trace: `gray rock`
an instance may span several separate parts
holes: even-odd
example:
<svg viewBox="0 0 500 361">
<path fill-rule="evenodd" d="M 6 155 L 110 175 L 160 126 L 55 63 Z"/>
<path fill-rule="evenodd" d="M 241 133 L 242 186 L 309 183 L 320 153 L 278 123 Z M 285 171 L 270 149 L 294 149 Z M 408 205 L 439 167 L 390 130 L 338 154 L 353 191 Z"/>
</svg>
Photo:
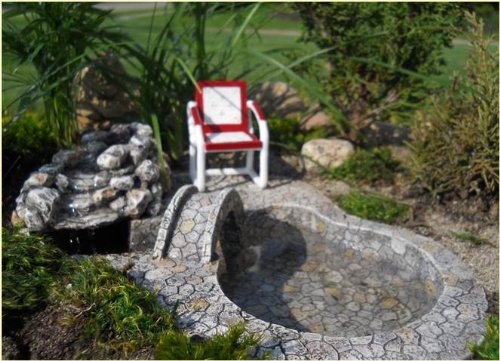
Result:
<svg viewBox="0 0 500 361">
<path fill-rule="evenodd" d="M 148 182 L 154 182 L 158 180 L 160 176 L 160 171 L 159 167 L 150 160 L 148 159 L 149 160 L 145 160 L 136 168 L 135 172 L 135 175 L 137 175 L 141 181 Z"/>
<path fill-rule="evenodd" d="M 30 176 L 27 181 L 26 179 L 25 185 L 26 185 L 30 187 L 39 186 L 46 187 L 50 187 L 54 182 L 55 176 L 52 174 L 41 172 L 35 172 L 30 175 Z"/>
<path fill-rule="evenodd" d="M 322 172 L 324 168 L 328 169 L 339 166 L 355 152 L 354 147 L 349 141 L 333 138 L 327 139 L 315 139 L 308 142 L 303 145 L 301 152 L 305 159 L 305 167 L 307 172 L 314 174 L 318 174 Z"/>
<path fill-rule="evenodd" d="M 61 150 L 52 157 L 52 162 L 54 163 L 58 163 L 62 165 L 66 168 L 75 168 L 78 164 L 83 156 L 83 152 L 80 150 Z"/>
<path fill-rule="evenodd" d="M 83 135 L 82 134 L 81 141 L 80 139 L 81 144 L 85 144 L 93 142 L 106 142 L 110 134 L 106 131 L 104 131 L 100 130 L 102 131 L 97 131 L 89 132 Z"/>
<path fill-rule="evenodd" d="M 133 164 L 137 166 L 139 164 L 147 157 L 147 151 L 143 148 L 141 147 L 131 146 L 130 152 L 130 156 L 132 160 Z"/>
<path fill-rule="evenodd" d="M 161 207 L 161 201 L 155 200 L 154 200 L 150 202 L 146 210 L 146 214 L 151 217 L 153 217 L 159 214 Z"/>
<path fill-rule="evenodd" d="M 68 177 L 62 174 L 57 174 L 55 182 L 56 187 L 57 187 L 60 192 L 66 192 L 68 189 L 70 183 Z"/>
<path fill-rule="evenodd" d="M 132 130 L 136 133 L 135 134 L 141 137 L 150 137 L 153 135 L 153 131 L 151 127 L 148 125 L 135 122 L 131 124 L 131 126 Z"/>
<path fill-rule="evenodd" d="M 99 188 L 107 186 L 110 180 L 110 176 L 111 177 L 108 171 L 102 171 L 95 175 L 93 180 L 94 182 L 94 187 Z"/>
<path fill-rule="evenodd" d="M 40 167 L 38 171 L 50 174 L 55 175 L 59 173 L 63 170 L 64 166 L 64 165 L 57 163 L 49 163 Z"/>
<path fill-rule="evenodd" d="M 99 154 L 104 151 L 107 147 L 106 143 L 105 143 L 101 141 L 92 141 L 85 144 L 84 149 L 91 153 L 91 154 L 95 155 Z"/>
<path fill-rule="evenodd" d="M 115 142 L 121 142 L 119 143 L 127 142 L 129 139 L 131 134 L 130 130 L 130 126 L 127 124 L 115 124 L 110 128 L 110 132 L 112 137 Z"/>
<path fill-rule="evenodd" d="M 119 214 L 123 213 L 124 210 L 127 204 L 125 196 L 122 196 L 113 201 L 109 204 L 109 208 L 116 212 L 121 213 Z"/>
<path fill-rule="evenodd" d="M 161 184 L 162 183 L 153 183 L 150 188 L 153 198 L 153 199 L 157 200 L 161 200 L 163 195 L 163 188 Z"/>
<path fill-rule="evenodd" d="M 130 145 L 143 148 L 147 151 L 153 148 L 154 147 L 154 143 L 153 138 L 136 135 L 135 135 L 130 139 L 129 143 Z"/>
<path fill-rule="evenodd" d="M 121 176 L 117 177 L 112 177 L 109 183 L 112 188 L 119 190 L 131 190 L 134 186 L 134 180 L 132 176 Z"/>
<path fill-rule="evenodd" d="M 87 213 L 90 209 L 94 207 L 96 204 L 92 197 L 89 193 L 85 192 L 86 193 L 73 194 L 69 194 L 65 196 L 65 204 L 71 215 L 75 215 Z"/>
<path fill-rule="evenodd" d="M 143 214 L 152 198 L 151 192 L 148 190 L 144 190 L 134 189 L 126 193 L 127 206 L 126 207 L 125 214 L 132 217 L 137 217 Z"/>
<path fill-rule="evenodd" d="M 24 205 L 18 205 L 16 209 L 17 214 L 24 222 L 27 228 L 31 231 L 43 231 L 46 227 L 46 223 L 38 211 L 32 208 L 25 207 Z"/>
<path fill-rule="evenodd" d="M 57 190 L 50 188 L 45 187 L 41 187 L 30 190 L 26 197 L 26 203 L 27 207 L 32 208 L 37 211 L 44 222 L 47 223 L 51 220 L 55 213 L 58 207 L 58 203 L 60 198 L 60 194 Z"/>
<path fill-rule="evenodd" d="M 101 153 L 97 159 L 97 164 L 100 168 L 105 170 L 108 169 L 116 169 L 121 167 L 125 161 L 127 157 L 128 153 L 128 149 L 125 145 L 117 144 L 119 145 L 114 145 L 110 147 L 102 153 Z"/>
<path fill-rule="evenodd" d="M 111 187 L 106 187 L 93 192 L 92 197 L 93 201 L 97 204 L 101 204 L 104 203 L 109 202 L 117 198 L 119 193 L 118 193 L 117 189 L 115 189 Z"/>
</svg>

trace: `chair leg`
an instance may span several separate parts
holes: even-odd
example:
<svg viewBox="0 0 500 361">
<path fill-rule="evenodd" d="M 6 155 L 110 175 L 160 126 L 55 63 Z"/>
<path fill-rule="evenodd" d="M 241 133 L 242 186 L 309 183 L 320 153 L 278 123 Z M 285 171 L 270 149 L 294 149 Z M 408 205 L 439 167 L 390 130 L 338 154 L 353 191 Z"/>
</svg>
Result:
<svg viewBox="0 0 500 361">
<path fill-rule="evenodd" d="M 254 157 L 254 155 L 255 151 L 251 150 L 252 151 L 247 151 L 246 162 L 246 171 L 249 173 L 253 171 Z"/>
<path fill-rule="evenodd" d="M 205 152 L 202 144 L 197 145 L 196 158 L 196 164 L 197 162 L 196 171 L 197 175 L 196 180 L 196 184 L 195 184 L 199 191 L 199 192 L 203 192 L 205 189 L 205 175 L 206 171 L 205 164 Z"/>
<path fill-rule="evenodd" d="M 196 147 L 190 143 L 189 148 L 189 172 L 191 180 L 194 184 L 196 181 Z"/>
<path fill-rule="evenodd" d="M 263 189 L 266 188 L 268 180 L 268 153 L 269 153 L 268 149 L 269 148 L 264 146 L 261 150 L 260 153 L 259 175 L 259 187 Z"/>
</svg>

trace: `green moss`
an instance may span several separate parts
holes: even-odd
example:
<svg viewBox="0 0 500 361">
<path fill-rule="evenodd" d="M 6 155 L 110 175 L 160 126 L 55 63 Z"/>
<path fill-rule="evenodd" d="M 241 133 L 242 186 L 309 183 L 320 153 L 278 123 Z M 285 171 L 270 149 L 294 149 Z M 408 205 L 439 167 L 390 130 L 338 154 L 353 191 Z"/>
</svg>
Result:
<svg viewBox="0 0 500 361">
<path fill-rule="evenodd" d="M 55 281 L 55 275 L 61 267 L 62 253 L 45 238 L 40 236 L 24 234 L 17 229 L 11 232 L 2 227 L 2 309 L 5 317 L 13 316 L 19 312 L 31 312 L 45 305 L 48 299 L 50 287 Z"/>
<path fill-rule="evenodd" d="M 489 316 L 486 321 L 486 333 L 484 338 L 482 342 L 478 345 L 473 344 L 469 342 L 469 347 L 473 354 L 473 359 L 494 360 L 499 360 L 499 320 L 498 316 Z"/>
<path fill-rule="evenodd" d="M 491 245 L 491 243 L 468 232 L 456 232 L 450 231 L 453 237 L 459 240 L 469 242 L 477 246 L 485 244 L 487 244 Z"/>
<path fill-rule="evenodd" d="M 174 315 L 165 308 L 158 305 L 156 295 L 145 289 L 139 287 L 134 283 L 130 282 L 124 275 L 117 271 L 105 260 L 99 257 L 92 257 L 68 265 L 64 271 L 65 275 L 58 290 L 60 299 L 77 306 L 85 311 L 87 318 L 84 330 L 85 335 L 101 345 L 106 353 L 112 354 L 116 352 L 124 354 L 145 346 L 153 346 L 157 344 L 162 333 L 173 329 L 175 322 Z"/>
<path fill-rule="evenodd" d="M 394 173 L 400 165 L 400 163 L 392 158 L 390 148 L 374 148 L 370 150 L 360 149 L 340 166 L 330 169 L 327 174 L 331 178 L 343 180 L 360 184 L 373 182 L 378 180 L 382 180 L 388 182 L 392 182 L 394 177 Z"/>
<path fill-rule="evenodd" d="M 244 322 L 231 327 L 225 335 L 217 335 L 210 339 L 193 342 L 187 334 L 176 332 L 167 332 L 162 338 L 158 346 L 156 353 L 156 358 L 163 360 L 205 360 L 210 359 L 237 360 L 249 359 L 249 349 L 257 344 L 258 339 L 253 336 L 243 336 L 245 328 Z"/>
<path fill-rule="evenodd" d="M 387 197 L 378 195 L 365 195 L 357 191 L 353 191 L 346 195 L 342 196 L 338 199 L 339 206 L 347 212 L 362 218 L 379 221 L 386 223 L 392 224 L 405 218 L 410 210 L 409 206 L 395 201 Z"/>
</svg>

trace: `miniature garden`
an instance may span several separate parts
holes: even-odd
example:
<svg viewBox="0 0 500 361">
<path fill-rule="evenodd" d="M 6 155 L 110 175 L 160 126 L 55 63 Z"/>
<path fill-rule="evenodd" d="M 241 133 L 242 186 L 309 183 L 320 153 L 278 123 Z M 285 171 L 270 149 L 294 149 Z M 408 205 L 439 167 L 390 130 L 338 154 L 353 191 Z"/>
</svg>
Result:
<svg viewBox="0 0 500 361">
<path fill-rule="evenodd" d="M 2 3 L 2 153 L 2 359 L 498 359 L 498 244 L 499 122 L 498 3 L 48 3 Z M 223 111 L 225 99 L 241 101 L 238 110 Z M 216 112 L 226 115 L 228 124 L 211 119 Z M 246 129 L 242 131 L 234 125 L 239 116 Z"/>
</svg>

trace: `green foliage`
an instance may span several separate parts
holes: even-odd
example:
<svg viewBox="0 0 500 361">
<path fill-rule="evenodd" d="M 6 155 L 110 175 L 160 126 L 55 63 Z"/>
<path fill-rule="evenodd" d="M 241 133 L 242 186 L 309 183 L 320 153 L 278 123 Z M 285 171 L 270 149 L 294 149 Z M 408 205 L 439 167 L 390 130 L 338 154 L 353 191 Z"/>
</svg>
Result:
<svg viewBox="0 0 500 361">
<path fill-rule="evenodd" d="M 21 113 L 38 101 L 42 101 L 45 108 L 47 124 L 53 133 L 58 135 L 57 141 L 62 145 L 71 144 L 77 129 L 76 115 L 73 95 L 74 77 L 79 69 L 89 60 L 91 55 L 98 53 L 105 48 L 107 44 L 121 39 L 121 35 L 102 25 L 107 18 L 110 12 L 94 8 L 94 4 L 82 3 L 21 2 L 23 3 L 10 3 L 8 8 L 2 14 L 3 21 L 2 36 L 5 54 L 13 57 L 18 61 L 18 65 L 33 64 L 37 75 L 17 72 L 17 68 L 3 76 L 14 84 L 10 90 L 17 88 L 24 88 L 23 94 L 13 102 L 19 105 L 18 109 Z"/>
<path fill-rule="evenodd" d="M 454 192 L 463 195 L 478 195 L 497 198 L 498 193 L 499 171 L 498 155 L 499 151 L 499 96 L 498 49 L 494 53 L 489 46 L 489 40 L 483 38 L 482 25 L 473 14 L 466 14 L 471 30 L 468 36 L 472 45 L 472 50 L 466 64 L 467 75 L 463 77 L 456 76 L 451 86 L 443 96 L 434 99 L 434 107 L 419 114 L 418 122 L 412 130 L 413 141 L 411 147 L 414 157 L 411 167 L 414 178 L 435 195 L 448 192 Z"/>
<path fill-rule="evenodd" d="M 157 118 L 165 145 L 174 161 L 181 156 L 186 146 L 186 105 L 189 100 L 193 100 L 196 80 L 227 79 L 229 70 L 234 63 L 239 49 L 245 47 L 246 39 L 256 33 L 246 33 L 251 19 L 260 5 L 259 3 L 246 7 L 234 7 L 234 13 L 219 32 L 227 35 L 218 37 L 221 41 L 214 47 L 208 49 L 206 21 L 212 16 L 227 9 L 227 5 L 212 3 L 171 3 L 161 17 L 163 25 L 160 31 L 154 34 L 153 29 L 154 22 L 157 17 L 156 8 L 151 19 L 150 30 L 146 44 L 137 42 L 117 45 L 115 49 L 131 67 L 135 68 L 138 75 L 121 81 L 139 107 L 143 120 L 150 123 Z M 244 74 L 233 76 L 240 79 L 253 69 L 245 69 Z"/>
<path fill-rule="evenodd" d="M 166 333 L 161 339 L 156 352 L 156 358 L 163 360 L 212 360 L 216 359 L 221 360 L 242 360 L 249 359 L 249 349 L 257 344 L 258 340 L 253 336 L 243 336 L 245 329 L 244 323 L 232 325 L 226 334 L 222 335 L 217 335 L 210 339 L 193 342 L 188 335 L 182 333 L 171 331 Z"/>
<path fill-rule="evenodd" d="M 459 240 L 469 242 L 477 246 L 485 244 L 487 244 L 491 245 L 491 243 L 486 240 L 485 240 L 470 233 L 466 232 L 456 232 L 450 231 L 453 237 L 454 237 Z"/>
<path fill-rule="evenodd" d="M 473 359 L 490 360 L 499 360 L 499 317 L 495 315 L 496 316 L 489 316 L 486 320 L 486 333 L 484 338 L 482 342 L 478 345 L 470 343 L 468 345 L 470 349 L 473 353 Z"/>
<path fill-rule="evenodd" d="M 157 343 L 161 334 L 174 327 L 174 315 L 164 307 L 159 306 L 156 295 L 130 282 L 124 275 L 113 269 L 108 262 L 97 257 L 93 257 L 69 265 L 64 271 L 65 276 L 58 291 L 61 298 L 85 310 L 87 318 L 84 328 L 85 334 L 100 344 L 107 353 L 119 352 L 125 354 L 144 346 L 151 346 Z"/>
<path fill-rule="evenodd" d="M 353 155 L 338 167 L 333 168 L 328 171 L 328 176 L 337 179 L 358 183 L 368 183 L 380 180 L 388 182 L 392 182 L 394 178 L 394 172 L 399 168 L 399 162 L 392 159 L 390 148 L 374 148 L 369 150 L 362 149 L 358 149 L 354 155 Z"/>
<path fill-rule="evenodd" d="M 391 224 L 404 219 L 407 215 L 410 209 L 408 205 L 397 202 L 387 197 L 378 195 L 366 195 L 356 191 L 353 191 L 344 196 L 341 196 L 338 200 L 339 206 L 347 212 L 355 215 L 359 217 Z"/>
<path fill-rule="evenodd" d="M 11 316 L 21 312 L 31 312 L 46 304 L 49 295 L 49 291 L 55 280 L 55 276 L 62 264 L 62 253 L 41 236 L 27 235 L 16 229 L 12 231 L 2 228 L 2 309 L 5 316 Z"/>
<path fill-rule="evenodd" d="M 5 164 L 10 164 L 10 160 L 14 161 L 15 156 L 22 156 L 24 162 L 27 157 L 36 157 L 42 160 L 45 159 L 57 150 L 57 138 L 51 130 L 46 125 L 46 121 L 44 115 L 39 113 L 26 112 L 23 117 L 14 122 L 11 117 L 5 115 L 2 119 L 2 131 L 3 156 Z"/>
<path fill-rule="evenodd" d="M 426 82 L 430 75 L 438 73 L 439 66 L 442 62 L 441 49 L 445 46 L 451 46 L 451 42 L 456 34 L 456 27 L 461 15 L 458 4 L 446 3 L 347 3 L 295 3 L 291 6 L 299 12 L 304 25 L 303 41 L 313 42 L 324 51 L 321 66 L 312 67 L 316 79 L 331 96 L 334 102 L 344 115 L 351 123 L 346 130 L 351 140 L 357 140 L 359 133 L 377 119 L 392 119 L 399 122 L 406 121 L 412 117 L 413 111 L 428 95 L 431 86 Z"/>
<path fill-rule="evenodd" d="M 270 135 L 271 143 L 285 148 L 286 149 L 293 152 L 299 152 L 303 144 L 312 139 L 323 138 L 327 136 L 327 131 L 323 128 L 318 128 L 307 131 L 302 130 L 300 126 L 300 121 L 296 119 L 267 118 Z"/>
</svg>

